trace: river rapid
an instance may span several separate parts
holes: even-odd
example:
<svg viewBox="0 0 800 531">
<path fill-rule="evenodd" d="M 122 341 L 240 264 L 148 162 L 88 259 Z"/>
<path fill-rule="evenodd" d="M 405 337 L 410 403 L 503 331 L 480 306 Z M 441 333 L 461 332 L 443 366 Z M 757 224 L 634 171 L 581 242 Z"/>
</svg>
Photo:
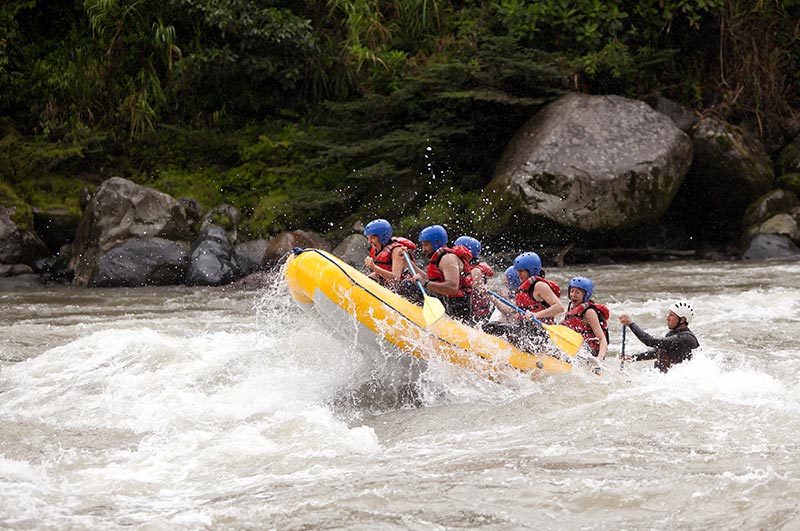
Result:
<svg viewBox="0 0 800 531">
<path fill-rule="evenodd" d="M 420 529 L 800 529 L 800 357 L 798 317 L 800 310 L 800 263 L 699 262 L 689 261 L 551 269 L 547 275 L 563 285 L 576 273 L 591 277 L 597 286 L 596 301 L 609 304 L 612 314 L 610 357 L 600 378 L 583 368 L 535 382 L 513 371 L 493 382 L 438 360 L 423 362 L 394 351 L 362 352 L 298 310 L 281 281 L 259 291 L 190 288 L 86 289 L 60 287 L 0 294 L 0 527 L 15 529 L 280 529 Z M 616 318 L 623 310 L 650 333 L 664 335 L 667 304 L 677 297 L 692 300 L 697 314 L 691 325 L 702 345 L 695 358 L 663 376 L 646 361 L 620 366 L 621 328 Z M 644 348 L 629 332 L 625 352 L 637 353 Z"/>
</svg>

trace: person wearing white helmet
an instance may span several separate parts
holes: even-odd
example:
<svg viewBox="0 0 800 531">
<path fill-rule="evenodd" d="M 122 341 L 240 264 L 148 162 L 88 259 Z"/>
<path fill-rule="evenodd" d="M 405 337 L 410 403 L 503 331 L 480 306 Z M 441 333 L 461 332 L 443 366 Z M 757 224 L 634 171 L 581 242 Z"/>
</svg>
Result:
<svg viewBox="0 0 800 531">
<path fill-rule="evenodd" d="M 659 339 L 648 334 L 632 321 L 627 314 L 623 314 L 618 318 L 624 326 L 628 326 L 640 341 L 651 349 L 647 351 L 630 357 L 626 356 L 624 361 L 635 361 L 655 359 L 655 367 L 662 372 L 667 372 L 673 365 L 692 359 L 692 351 L 699 346 L 699 342 L 688 326 L 689 321 L 694 318 L 694 310 L 690 303 L 681 300 L 674 302 L 670 305 L 666 321 L 669 331 L 664 338 Z"/>
</svg>

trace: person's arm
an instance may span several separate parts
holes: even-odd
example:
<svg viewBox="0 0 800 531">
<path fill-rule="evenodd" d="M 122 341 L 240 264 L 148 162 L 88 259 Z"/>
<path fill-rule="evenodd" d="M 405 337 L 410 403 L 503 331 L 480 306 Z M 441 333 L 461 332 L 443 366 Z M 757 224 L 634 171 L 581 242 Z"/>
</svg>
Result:
<svg viewBox="0 0 800 531">
<path fill-rule="evenodd" d="M 651 349 L 649 350 L 632 356 L 631 359 L 634 361 L 650 360 L 656 358 L 656 349 Z"/>
<path fill-rule="evenodd" d="M 534 295 L 535 300 L 547 302 L 550 306 L 547 308 L 538 312 L 533 313 L 534 317 L 541 320 L 545 318 L 554 317 L 559 314 L 565 312 L 565 309 L 559 298 L 558 298 L 550 287 L 544 282 L 539 282 L 535 284 L 533 296 Z"/>
<path fill-rule="evenodd" d="M 619 320 L 623 325 L 630 327 L 640 341 L 645 342 L 645 340 L 658 342 L 657 339 L 644 332 L 641 328 L 634 324 L 628 314 L 624 313 L 620 315 Z M 656 351 L 654 348 L 644 352 L 629 356 L 626 355 L 623 359 L 635 361 L 654 359 L 656 356 Z M 643 335 L 647 339 L 642 339 Z"/>
<path fill-rule="evenodd" d="M 449 253 L 439 261 L 439 267 L 444 277 L 444 281 L 438 282 L 428 282 L 425 287 L 431 292 L 446 295 L 454 295 L 459 292 L 461 270 L 463 266 L 461 261 L 455 254 Z"/>
<path fill-rule="evenodd" d="M 378 266 L 371 257 L 365 258 L 365 265 L 373 271 L 368 275 L 374 279 L 380 277 L 386 280 L 396 280 L 400 278 L 400 273 L 404 264 L 404 259 L 401 254 L 397 254 L 395 253 L 401 249 L 397 248 L 392 251 L 392 258 L 393 262 L 391 271 Z M 399 267 L 399 271 L 395 277 L 394 270 Z"/>
<path fill-rule="evenodd" d="M 394 281 L 398 281 L 401 277 L 403 270 L 406 266 L 403 247 L 397 246 L 392 251 L 392 271 L 383 270 L 382 276 L 388 280 Z"/>
<path fill-rule="evenodd" d="M 585 313 L 585 319 L 590 326 L 595 336 L 599 341 L 598 360 L 603 360 L 607 352 L 608 344 L 605 334 L 600 323 L 597 311 L 593 309 Z"/>
<path fill-rule="evenodd" d="M 642 329 L 634 322 L 630 322 L 628 325 L 630 329 L 643 344 L 649 347 L 655 348 L 660 346 L 659 343 L 664 339 L 660 338 L 657 338 L 649 334 Z"/>
<path fill-rule="evenodd" d="M 482 270 L 478 267 L 472 267 L 471 273 L 473 280 L 473 289 L 479 288 L 478 289 L 485 288 L 484 276 Z"/>
<path fill-rule="evenodd" d="M 636 361 L 640 360 L 655 359 L 657 350 L 665 352 L 670 356 L 684 356 L 697 346 L 696 341 L 690 334 L 671 333 L 662 338 L 657 338 L 650 335 L 645 332 L 635 323 L 631 322 L 628 326 L 642 343 L 653 348 L 643 353 L 633 356 Z"/>
</svg>

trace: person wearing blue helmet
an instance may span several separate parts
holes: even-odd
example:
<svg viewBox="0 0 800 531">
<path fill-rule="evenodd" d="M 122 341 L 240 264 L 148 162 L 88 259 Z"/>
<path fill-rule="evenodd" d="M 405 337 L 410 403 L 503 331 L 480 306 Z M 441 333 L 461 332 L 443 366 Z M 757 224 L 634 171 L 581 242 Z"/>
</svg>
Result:
<svg viewBox="0 0 800 531">
<path fill-rule="evenodd" d="M 468 320 L 472 319 L 471 302 L 471 297 L 473 289 L 473 280 L 470 263 L 472 256 L 471 252 L 464 246 L 447 247 L 448 237 L 446 230 L 441 225 L 433 225 L 423 229 L 420 233 L 419 240 L 423 253 L 429 258 L 429 264 L 425 273 L 418 270 L 415 278 L 423 282 L 424 288 L 438 297 L 442 302 L 448 314 L 459 319 Z"/>
<path fill-rule="evenodd" d="M 488 287 L 488 278 L 494 276 L 494 272 L 490 265 L 478 259 L 482 249 L 480 241 L 475 238 L 468 236 L 460 236 L 454 243 L 455 247 L 462 246 L 467 248 L 470 252 L 472 256 L 470 263 L 473 280 L 473 291 L 471 304 L 472 308 L 472 316 L 475 323 L 488 319 L 491 315 L 493 307 L 493 300 L 489 295 L 487 291 Z"/>
<path fill-rule="evenodd" d="M 406 238 L 392 236 L 392 227 L 386 219 L 376 219 L 367 224 L 364 230 L 364 234 L 370 243 L 370 252 L 363 262 L 371 272 L 369 276 L 388 288 L 396 290 L 400 282 L 411 275 L 406 268 L 406 263 L 402 253 L 408 252 L 413 261 L 413 252 L 417 247 L 414 242 Z"/>
<path fill-rule="evenodd" d="M 549 348 L 546 331 L 539 325 L 534 325 L 531 316 L 546 324 L 554 324 L 556 315 L 565 311 L 559 299 L 560 289 L 557 283 L 545 279 L 541 267 L 541 258 L 535 252 L 525 252 L 515 258 L 513 267 L 521 281 L 514 300 L 517 307 L 526 313 L 521 316 L 516 309 L 514 314 L 507 314 L 505 322 L 490 322 L 483 326 L 483 331 L 495 335 L 499 335 L 518 347 L 531 352 L 540 352 Z"/>
<path fill-rule="evenodd" d="M 579 332 L 583 337 L 584 343 L 589 349 L 593 356 L 603 361 L 607 352 L 609 339 L 608 332 L 608 321 L 610 314 L 609 309 L 604 304 L 598 304 L 593 301 L 593 295 L 595 290 L 594 283 L 588 278 L 581 276 L 576 276 L 570 280 L 568 293 L 570 301 L 568 309 L 561 324 Z"/>
<path fill-rule="evenodd" d="M 518 307 L 531 313 L 532 316 L 547 324 L 554 324 L 556 316 L 566 310 L 559 299 L 561 290 L 558 284 L 544 278 L 541 260 L 536 252 L 526 252 L 516 256 L 513 266 L 517 272 L 522 282 L 516 296 L 515 302 Z"/>
<path fill-rule="evenodd" d="M 509 266 L 505 271 L 504 276 L 504 286 L 499 289 L 500 294 L 507 300 L 515 300 L 517 291 L 522 283 L 516 270 L 513 266 Z M 492 298 L 495 308 L 490 318 L 490 322 L 518 322 L 519 313 L 514 309 L 497 299 Z"/>
<path fill-rule="evenodd" d="M 510 266 L 506 269 L 505 274 L 508 290 L 509 295 L 514 298 L 522 282 L 517 271 L 513 266 Z"/>
</svg>

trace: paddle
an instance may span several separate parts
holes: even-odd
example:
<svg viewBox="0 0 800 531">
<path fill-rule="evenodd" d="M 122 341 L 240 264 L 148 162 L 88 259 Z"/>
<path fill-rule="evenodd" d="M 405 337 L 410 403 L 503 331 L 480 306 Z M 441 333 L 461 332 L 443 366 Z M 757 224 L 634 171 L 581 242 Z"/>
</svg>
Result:
<svg viewBox="0 0 800 531">
<path fill-rule="evenodd" d="M 622 330 L 622 341 L 620 359 L 620 370 L 624 369 L 625 346 L 626 338 L 626 334 L 627 326 L 623 325 Z"/>
<path fill-rule="evenodd" d="M 532 316 L 530 318 L 545 329 L 548 333 L 552 342 L 559 348 L 571 355 L 575 355 L 580 348 L 583 342 L 582 336 L 577 332 L 563 325 L 549 325 Z M 526 312 L 503 297 L 493 291 L 486 290 L 493 296 L 505 304 L 513 308 L 522 314 Z"/>
<path fill-rule="evenodd" d="M 421 281 L 417 280 L 416 282 L 424 298 L 423 311 L 423 316 L 426 326 L 430 326 L 432 324 L 444 315 L 445 311 L 441 301 L 433 297 L 428 296 L 424 287 L 423 286 Z M 406 251 L 403 254 L 410 271 L 414 276 L 416 274 L 416 270 Z"/>
</svg>

